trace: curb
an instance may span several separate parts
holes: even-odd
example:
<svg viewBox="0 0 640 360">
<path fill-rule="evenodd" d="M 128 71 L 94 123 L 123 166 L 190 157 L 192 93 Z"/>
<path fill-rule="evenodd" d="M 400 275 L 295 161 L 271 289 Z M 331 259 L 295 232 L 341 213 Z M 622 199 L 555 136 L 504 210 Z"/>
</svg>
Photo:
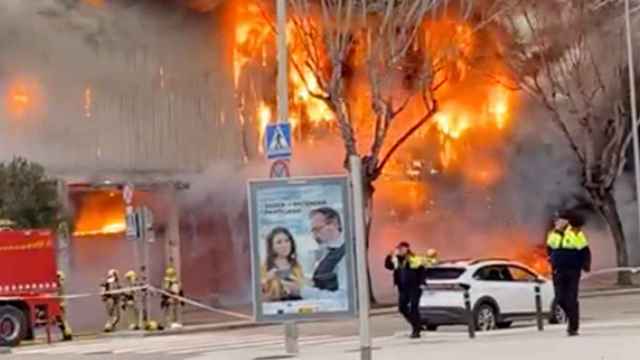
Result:
<svg viewBox="0 0 640 360">
<path fill-rule="evenodd" d="M 607 297 L 616 296 L 631 295 L 640 294 L 640 288 L 631 288 L 629 289 L 618 289 L 606 290 L 587 292 L 583 292 L 580 296 L 580 298 L 588 298 Z"/>
</svg>

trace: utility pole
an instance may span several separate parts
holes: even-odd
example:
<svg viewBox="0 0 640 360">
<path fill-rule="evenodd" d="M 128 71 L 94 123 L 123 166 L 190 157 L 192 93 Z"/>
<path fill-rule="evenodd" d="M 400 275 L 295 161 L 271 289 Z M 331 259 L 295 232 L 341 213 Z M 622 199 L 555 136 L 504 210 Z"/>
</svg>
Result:
<svg viewBox="0 0 640 360">
<path fill-rule="evenodd" d="M 277 87 L 278 101 L 277 122 L 288 122 L 288 81 L 287 76 L 288 54 L 286 33 L 287 11 L 286 0 L 277 0 L 277 52 L 278 68 Z"/>
</svg>

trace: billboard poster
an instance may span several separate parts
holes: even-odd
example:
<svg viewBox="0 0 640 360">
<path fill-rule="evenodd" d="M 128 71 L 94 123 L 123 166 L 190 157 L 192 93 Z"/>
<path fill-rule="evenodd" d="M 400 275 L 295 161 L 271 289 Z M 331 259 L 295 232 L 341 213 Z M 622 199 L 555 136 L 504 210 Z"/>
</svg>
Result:
<svg viewBox="0 0 640 360">
<path fill-rule="evenodd" d="M 354 316 L 356 291 L 354 276 L 354 252 L 348 184 L 347 177 L 291 178 L 280 180 L 262 180 L 249 182 L 250 215 L 254 301 L 255 314 L 258 321 L 281 321 Z"/>
</svg>

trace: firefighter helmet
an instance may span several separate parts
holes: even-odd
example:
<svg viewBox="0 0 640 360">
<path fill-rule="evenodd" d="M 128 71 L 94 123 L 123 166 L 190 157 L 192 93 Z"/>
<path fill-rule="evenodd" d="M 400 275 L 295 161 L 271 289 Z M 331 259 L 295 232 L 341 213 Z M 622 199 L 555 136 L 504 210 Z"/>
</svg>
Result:
<svg viewBox="0 0 640 360">
<path fill-rule="evenodd" d="M 15 222 L 11 220 L 7 219 L 0 219 L 0 229 L 10 229 L 14 227 L 15 226 Z"/>
<path fill-rule="evenodd" d="M 176 269 L 172 267 L 171 266 L 167 268 L 165 272 L 165 277 L 168 278 L 172 279 L 176 278 L 177 274 Z"/>
<path fill-rule="evenodd" d="M 125 278 L 130 281 L 135 281 L 137 276 L 136 275 L 136 274 L 132 269 L 125 274 Z"/>
<path fill-rule="evenodd" d="M 61 271 L 57 271 L 56 275 L 58 280 L 60 281 L 64 281 L 65 280 L 65 276 L 63 272 Z"/>
</svg>

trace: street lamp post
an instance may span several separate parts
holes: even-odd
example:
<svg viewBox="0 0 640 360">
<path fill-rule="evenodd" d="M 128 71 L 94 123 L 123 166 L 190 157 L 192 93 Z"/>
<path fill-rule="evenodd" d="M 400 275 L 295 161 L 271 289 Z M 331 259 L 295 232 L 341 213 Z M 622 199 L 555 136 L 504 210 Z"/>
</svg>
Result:
<svg viewBox="0 0 640 360">
<path fill-rule="evenodd" d="M 635 79 L 634 58 L 632 40 L 630 0 L 625 0 L 625 12 L 626 34 L 628 58 L 629 85 L 630 89 L 630 99 L 632 123 L 632 131 L 634 154 L 634 164 L 636 188 L 636 198 L 638 222 L 638 231 L 640 235 L 640 148 L 638 136 L 638 124 L 637 113 L 636 94 Z"/>
</svg>

